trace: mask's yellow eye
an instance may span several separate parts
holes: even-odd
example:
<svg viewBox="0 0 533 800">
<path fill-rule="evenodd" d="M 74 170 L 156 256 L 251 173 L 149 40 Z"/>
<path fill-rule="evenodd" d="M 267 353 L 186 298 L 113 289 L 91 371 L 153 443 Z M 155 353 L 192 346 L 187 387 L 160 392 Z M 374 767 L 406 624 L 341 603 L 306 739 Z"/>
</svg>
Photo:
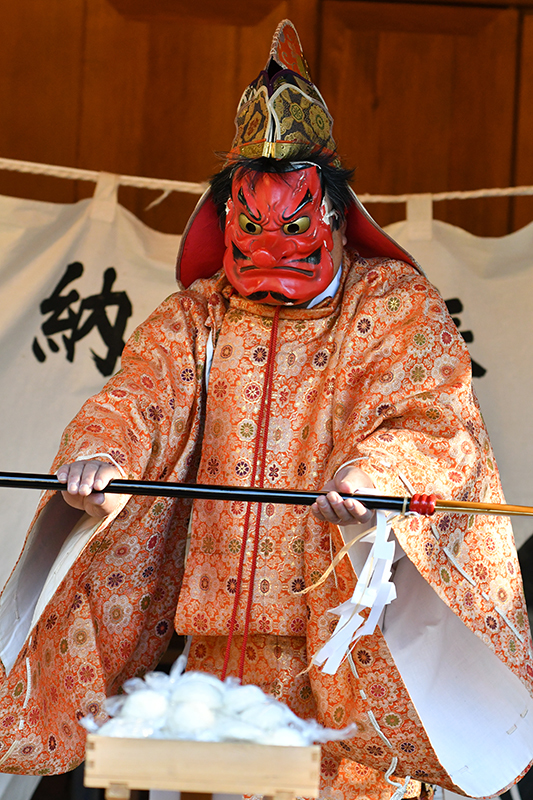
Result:
<svg viewBox="0 0 533 800">
<path fill-rule="evenodd" d="M 295 235 L 300 234 L 305 232 L 309 229 L 310 225 L 310 219 L 307 215 L 299 218 L 284 225 L 283 228 L 284 233 L 288 235 Z"/>
<path fill-rule="evenodd" d="M 249 234 L 261 234 L 262 230 L 261 226 L 250 220 L 244 213 L 240 213 L 238 220 L 241 229 L 245 232 Z"/>
</svg>

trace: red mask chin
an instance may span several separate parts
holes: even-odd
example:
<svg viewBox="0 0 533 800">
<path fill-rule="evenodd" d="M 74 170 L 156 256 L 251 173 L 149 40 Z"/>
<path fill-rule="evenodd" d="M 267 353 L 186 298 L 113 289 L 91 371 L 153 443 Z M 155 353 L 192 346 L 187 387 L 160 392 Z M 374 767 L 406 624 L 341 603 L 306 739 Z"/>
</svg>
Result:
<svg viewBox="0 0 533 800">
<path fill-rule="evenodd" d="M 267 304 L 300 304 L 308 302 L 327 288 L 337 271 L 332 258 L 333 239 L 329 213 L 324 198 L 317 168 L 311 167 L 281 174 L 251 173 L 233 180 L 231 197 L 228 201 L 225 231 L 226 252 L 222 263 L 228 280 L 241 295 Z"/>
</svg>

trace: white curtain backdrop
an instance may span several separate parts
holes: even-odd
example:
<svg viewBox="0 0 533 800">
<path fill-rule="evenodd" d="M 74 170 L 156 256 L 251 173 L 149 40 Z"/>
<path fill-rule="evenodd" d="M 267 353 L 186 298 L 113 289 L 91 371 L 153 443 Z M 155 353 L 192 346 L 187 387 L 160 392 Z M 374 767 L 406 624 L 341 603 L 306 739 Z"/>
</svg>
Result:
<svg viewBox="0 0 533 800">
<path fill-rule="evenodd" d="M 454 226 L 432 219 L 431 196 L 414 197 L 408 204 L 407 220 L 388 226 L 387 231 L 417 259 L 433 284 L 439 289 L 468 345 L 473 362 L 474 385 L 488 429 L 500 470 L 507 503 L 533 505 L 533 223 L 512 234 L 496 238 L 480 238 Z M 521 545 L 533 532 L 533 518 L 515 517 L 513 523 L 517 545 Z"/>
<path fill-rule="evenodd" d="M 48 472 L 62 431 L 87 397 L 99 389 L 118 367 L 120 347 L 136 327 L 166 296 L 177 290 L 174 267 L 180 236 L 165 235 L 148 228 L 118 204 L 116 176 L 101 174 L 93 198 L 69 206 L 0 196 L 0 355 L 2 382 L 0 397 L 0 471 Z M 5 583 L 16 560 L 40 495 L 37 491 L 0 489 L 0 585 Z M 38 777 L 0 774 L 0 800 L 29 800 L 39 781 Z"/>
<path fill-rule="evenodd" d="M 48 472 L 62 431 L 87 397 L 99 389 L 118 367 L 121 344 L 141 321 L 167 296 L 176 290 L 174 267 L 180 236 L 165 235 L 150 229 L 117 203 L 117 185 L 115 176 L 102 173 L 93 198 L 69 206 L 0 196 L 0 351 L 2 382 L 0 397 L 0 471 Z M 39 497 L 38 491 L 0 489 L 0 585 L 4 585 L 14 564 Z"/>
</svg>

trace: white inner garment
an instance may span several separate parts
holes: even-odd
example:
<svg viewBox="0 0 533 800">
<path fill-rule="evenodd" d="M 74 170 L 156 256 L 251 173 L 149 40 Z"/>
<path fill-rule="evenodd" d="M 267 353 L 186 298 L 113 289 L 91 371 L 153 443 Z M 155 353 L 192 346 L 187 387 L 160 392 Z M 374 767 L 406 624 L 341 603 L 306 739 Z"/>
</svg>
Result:
<svg viewBox="0 0 533 800">
<path fill-rule="evenodd" d="M 51 569 L 48 564 L 41 564 L 34 559 L 31 569 L 21 563 L 8 583 L 0 603 L 0 657 L 8 674 L 12 668 L 21 648 L 62 581 L 102 521 L 84 514 L 74 526 L 61 546 Z M 17 603 L 20 591 L 25 595 L 32 594 L 29 605 Z M 11 635 L 5 636 L 8 618 L 11 613 Z M 12 612 L 20 607 L 26 612 L 21 616 Z M 4 601 L 11 597 L 10 604 Z M 46 536 L 46 530 L 41 536 Z"/>
<path fill-rule="evenodd" d="M 334 297 L 340 285 L 342 270 L 339 268 L 329 285 L 318 295 L 310 300 L 306 307 L 307 309 L 311 309 L 328 297 Z"/>
<path fill-rule="evenodd" d="M 102 520 L 84 514 L 67 537 L 48 575 L 35 607 L 30 626 L 30 630 L 35 626 L 44 610 L 72 566 L 100 524 Z"/>
<path fill-rule="evenodd" d="M 15 775 L 3 773 L 0 776 L 0 800 L 31 800 L 37 786 L 42 776 L 26 775 Z"/>
<path fill-rule="evenodd" d="M 56 559 L 59 555 L 66 540 L 80 520 L 80 512 L 67 505 L 59 493 L 53 497 L 40 515 L 29 535 L 23 552 L 0 597 L 0 657 L 6 669 L 6 674 L 10 672 L 22 647 L 30 633 L 34 620 L 34 613 L 47 578 L 56 569 Z M 54 587 L 49 586 L 53 592 L 57 585 L 54 579 Z M 58 565 L 58 576 L 63 568 Z M 73 559 L 65 567 L 67 571 Z M 61 555 L 61 564 L 65 560 Z"/>
<path fill-rule="evenodd" d="M 502 663 L 485 644 L 466 627 L 424 580 L 407 557 L 397 561 L 394 579 L 399 598 L 386 607 L 382 630 L 389 648 L 440 761 L 456 785 L 469 795 L 475 797 L 495 795 L 529 765 L 533 753 L 533 701 L 524 685 Z"/>
</svg>

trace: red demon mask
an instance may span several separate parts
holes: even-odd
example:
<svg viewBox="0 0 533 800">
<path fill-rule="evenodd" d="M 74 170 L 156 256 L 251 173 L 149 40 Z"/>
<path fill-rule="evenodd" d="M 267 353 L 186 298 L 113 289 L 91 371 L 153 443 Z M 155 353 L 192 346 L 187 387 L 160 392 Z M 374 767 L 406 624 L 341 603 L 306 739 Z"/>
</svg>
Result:
<svg viewBox="0 0 533 800">
<path fill-rule="evenodd" d="M 286 173 L 250 173 L 233 180 L 231 197 L 228 201 L 225 231 L 225 252 L 223 263 L 227 279 L 242 296 L 270 304 L 303 304 L 317 296 L 331 283 L 336 271 L 332 257 L 333 243 L 331 220 L 336 212 L 330 212 L 323 194 L 318 170 L 314 166 Z"/>
</svg>

